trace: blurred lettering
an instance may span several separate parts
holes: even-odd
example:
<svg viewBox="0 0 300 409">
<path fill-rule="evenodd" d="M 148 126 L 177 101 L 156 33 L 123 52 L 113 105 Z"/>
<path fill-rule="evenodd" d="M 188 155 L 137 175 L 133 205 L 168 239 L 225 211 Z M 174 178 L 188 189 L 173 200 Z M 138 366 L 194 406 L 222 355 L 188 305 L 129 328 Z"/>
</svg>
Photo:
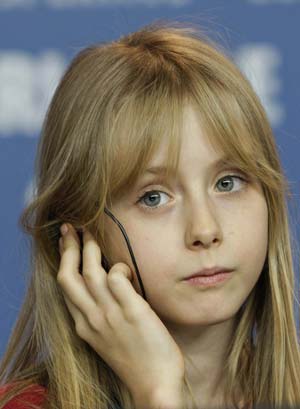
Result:
<svg viewBox="0 0 300 409">
<path fill-rule="evenodd" d="M 24 52 L 18 51 L 1 51 L 0 56 L 0 135 L 7 137 L 19 132 L 28 136 L 36 136 L 40 129 L 49 103 L 66 63 L 62 55 L 55 51 L 46 51 L 40 56 L 36 57 Z"/>
<path fill-rule="evenodd" d="M 280 92 L 282 88 L 282 82 L 278 71 L 282 62 L 282 58 L 279 49 L 272 44 L 262 44 L 264 43 L 254 44 L 248 43 L 241 47 L 240 47 L 235 56 L 235 61 L 249 80 L 260 99 L 266 111 L 272 126 L 278 126 L 285 120 L 285 111 L 283 103 L 280 99 Z"/>
</svg>

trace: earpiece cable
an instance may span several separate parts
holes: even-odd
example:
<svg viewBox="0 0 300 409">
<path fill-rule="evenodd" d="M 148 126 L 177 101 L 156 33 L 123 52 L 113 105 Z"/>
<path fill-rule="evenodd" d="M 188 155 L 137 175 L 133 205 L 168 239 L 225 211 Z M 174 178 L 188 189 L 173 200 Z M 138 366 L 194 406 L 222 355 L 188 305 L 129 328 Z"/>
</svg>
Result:
<svg viewBox="0 0 300 409">
<path fill-rule="evenodd" d="M 122 225 L 114 215 L 105 207 L 104 210 L 105 213 L 111 217 L 113 221 L 117 224 L 121 231 L 126 241 L 127 246 L 131 256 L 132 261 L 134 265 L 139 282 L 142 292 L 143 298 L 147 301 L 145 292 L 144 288 L 137 264 L 131 247 L 128 236 L 127 235 L 123 226 Z"/>
</svg>

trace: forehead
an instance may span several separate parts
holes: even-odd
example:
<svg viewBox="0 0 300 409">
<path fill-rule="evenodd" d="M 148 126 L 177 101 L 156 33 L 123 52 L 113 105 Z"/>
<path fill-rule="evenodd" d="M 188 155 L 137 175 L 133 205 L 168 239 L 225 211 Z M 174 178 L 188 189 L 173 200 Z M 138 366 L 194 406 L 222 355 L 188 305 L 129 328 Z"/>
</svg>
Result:
<svg viewBox="0 0 300 409">
<path fill-rule="evenodd" d="M 201 126 L 201 121 L 195 109 L 190 106 L 185 108 L 184 117 L 184 122 L 180 136 L 180 142 L 177 167 L 172 159 L 171 164 L 167 167 L 169 151 L 171 156 L 174 152 L 172 152 L 172 138 L 163 138 L 152 157 L 146 165 L 142 167 L 141 175 L 149 174 L 162 175 L 168 171 L 172 175 L 178 172 L 180 168 L 183 169 L 193 166 L 197 166 L 197 168 L 209 169 L 219 167 L 233 161 L 229 154 L 223 151 L 221 147 L 217 146 L 215 142 L 211 140 L 211 136 L 206 133 L 203 126 Z"/>
</svg>

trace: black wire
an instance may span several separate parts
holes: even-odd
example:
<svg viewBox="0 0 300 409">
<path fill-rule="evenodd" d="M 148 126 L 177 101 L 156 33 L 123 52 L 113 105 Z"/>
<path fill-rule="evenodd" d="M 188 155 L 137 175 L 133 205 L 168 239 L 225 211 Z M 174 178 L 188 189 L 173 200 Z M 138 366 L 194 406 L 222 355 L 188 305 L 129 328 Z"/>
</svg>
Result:
<svg viewBox="0 0 300 409">
<path fill-rule="evenodd" d="M 142 292 L 143 298 L 147 301 L 145 292 L 141 277 L 140 276 L 139 270 L 134 256 L 129 240 L 129 239 L 123 226 L 122 225 L 114 215 L 105 207 L 104 210 L 105 213 L 111 217 L 113 221 L 117 224 L 121 231 L 126 241 L 127 246 L 131 256 L 132 261 L 134 265 L 139 282 Z"/>
</svg>

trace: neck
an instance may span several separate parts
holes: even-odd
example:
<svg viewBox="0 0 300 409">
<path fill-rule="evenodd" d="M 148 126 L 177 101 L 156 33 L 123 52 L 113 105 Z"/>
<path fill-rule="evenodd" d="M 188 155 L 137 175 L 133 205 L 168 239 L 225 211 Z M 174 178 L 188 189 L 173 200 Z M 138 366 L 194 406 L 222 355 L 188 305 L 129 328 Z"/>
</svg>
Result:
<svg viewBox="0 0 300 409">
<path fill-rule="evenodd" d="M 236 327 L 236 319 L 234 317 L 223 322 L 211 325 L 185 328 L 181 328 L 170 323 L 165 324 L 182 351 L 184 355 L 186 367 L 186 378 L 191 388 L 197 404 L 197 409 L 215 409 L 219 407 L 224 408 L 225 404 L 224 396 L 225 394 L 225 377 L 224 370 L 228 353 L 228 349 Z M 195 403 L 190 407 L 195 409 Z"/>
</svg>

